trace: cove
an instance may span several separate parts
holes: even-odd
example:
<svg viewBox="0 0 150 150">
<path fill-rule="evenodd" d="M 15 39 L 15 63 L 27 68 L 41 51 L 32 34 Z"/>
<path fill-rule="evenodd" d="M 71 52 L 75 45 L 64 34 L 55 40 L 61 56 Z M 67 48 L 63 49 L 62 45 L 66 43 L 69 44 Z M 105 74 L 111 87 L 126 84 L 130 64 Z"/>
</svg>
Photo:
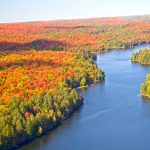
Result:
<svg viewBox="0 0 150 150">
<path fill-rule="evenodd" d="M 145 80 L 146 74 L 150 72 L 150 66 L 144 66 L 135 63 L 131 63 L 130 58 L 132 53 L 144 48 L 150 48 L 150 44 L 143 44 L 135 47 L 133 49 L 115 50 L 97 55 L 96 63 L 105 73 L 105 81 L 102 83 L 98 83 L 94 85 L 91 85 L 84 89 L 80 89 L 79 92 L 84 98 L 84 105 L 79 108 L 74 114 L 55 129 L 50 132 L 46 135 L 36 139 L 30 143 L 25 145 L 17 150 L 92 150 L 90 149 L 99 150 L 150 150 L 150 99 L 149 101 L 140 96 L 140 84 Z"/>
</svg>

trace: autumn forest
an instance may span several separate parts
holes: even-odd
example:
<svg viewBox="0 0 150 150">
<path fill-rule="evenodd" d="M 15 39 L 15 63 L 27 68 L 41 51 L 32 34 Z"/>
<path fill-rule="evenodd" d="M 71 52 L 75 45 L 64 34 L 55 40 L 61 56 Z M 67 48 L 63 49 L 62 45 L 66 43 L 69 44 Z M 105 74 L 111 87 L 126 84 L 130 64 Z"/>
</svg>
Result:
<svg viewBox="0 0 150 150">
<path fill-rule="evenodd" d="M 123 17 L 101 18 L 69 20 L 56 21 L 32 22 L 0 24 L 0 132 L 0 149 L 5 150 L 18 147 L 20 145 L 36 137 L 44 134 L 69 117 L 69 116 L 78 106 L 83 104 L 83 98 L 78 93 L 78 89 L 98 82 L 102 82 L 105 78 L 105 70 L 99 69 L 95 62 L 98 53 L 101 53 L 115 49 L 116 50 L 130 48 L 143 43 L 150 43 L 150 16 L 135 16 L 133 17 Z M 143 50 L 136 54 L 133 54 L 131 58 L 132 62 L 138 62 L 142 64 L 150 64 L 150 54 L 149 50 Z M 150 78 L 148 73 L 146 83 L 142 84 L 141 90 L 144 95 L 150 94 L 149 82 Z"/>
</svg>

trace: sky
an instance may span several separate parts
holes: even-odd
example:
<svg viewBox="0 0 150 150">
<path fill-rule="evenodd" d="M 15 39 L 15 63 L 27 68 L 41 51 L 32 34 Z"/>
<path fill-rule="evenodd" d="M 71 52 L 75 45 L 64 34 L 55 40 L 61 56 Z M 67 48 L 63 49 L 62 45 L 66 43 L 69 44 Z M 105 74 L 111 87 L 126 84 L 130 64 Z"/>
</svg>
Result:
<svg viewBox="0 0 150 150">
<path fill-rule="evenodd" d="M 0 23 L 15 22 L 37 21 L 44 20 L 49 20 L 70 19 L 85 18 L 100 17 L 107 17 L 135 15 L 141 15 L 150 14 L 150 0 L 0 0 Z"/>
</svg>

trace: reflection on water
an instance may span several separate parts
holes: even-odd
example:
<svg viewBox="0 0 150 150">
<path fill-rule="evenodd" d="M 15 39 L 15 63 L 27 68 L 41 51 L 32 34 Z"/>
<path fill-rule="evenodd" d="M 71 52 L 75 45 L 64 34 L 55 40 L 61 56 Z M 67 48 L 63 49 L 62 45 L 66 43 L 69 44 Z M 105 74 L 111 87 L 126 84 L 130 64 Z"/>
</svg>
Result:
<svg viewBox="0 0 150 150">
<path fill-rule="evenodd" d="M 59 126 L 48 134 L 40 138 L 36 139 L 32 142 L 18 149 L 21 150 L 85 150 L 92 150 L 90 149 L 99 150 L 142 150 L 150 150 L 150 100 L 146 100 L 148 99 L 140 96 L 140 85 L 145 79 L 146 73 L 150 72 L 150 66 L 143 66 L 136 63 L 132 64 L 130 60 L 131 54 L 139 49 L 146 48 L 150 47 L 149 43 L 144 45 L 136 47 L 133 49 L 122 50 L 120 51 L 116 50 L 98 55 L 98 58 L 96 62 L 98 66 L 102 68 L 105 72 L 106 78 L 104 82 L 93 85 L 91 85 L 87 88 L 79 90 L 79 92 L 84 98 L 84 105 L 79 108 L 69 119 L 65 121 Z"/>
</svg>

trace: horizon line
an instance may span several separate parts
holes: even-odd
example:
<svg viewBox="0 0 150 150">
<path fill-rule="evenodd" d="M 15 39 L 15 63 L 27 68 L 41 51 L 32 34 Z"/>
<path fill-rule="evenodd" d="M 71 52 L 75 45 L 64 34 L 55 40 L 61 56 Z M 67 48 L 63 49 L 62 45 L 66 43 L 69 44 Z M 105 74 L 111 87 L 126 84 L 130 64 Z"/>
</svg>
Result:
<svg viewBox="0 0 150 150">
<path fill-rule="evenodd" d="M 88 17 L 74 18 L 66 18 L 62 19 L 64 18 L 60 19 L 45 19 L 41 20 L 43 19 L 39 20 L 33 20 L 21 21 L 7 22 L 0 22 L 0 24 L 15 24 L 26 23 L 41 22 L 53 22 L 57 21 L 55 22 L 59 21 L 57 22 L 61 21 L 65 21 L 80 20 L 92 19 L 107 18 L 117 18 L 121 17 L 119 18 L 132 17 L 137 17 L 144 16 L 142 17 L 146 16 L 150 16 L 150 14 L 138 14 L 140 15 L 136 14 L 138 15 L 121 15 L 111 16 L 107 16 L 93 17 Z"/>
</svg>

